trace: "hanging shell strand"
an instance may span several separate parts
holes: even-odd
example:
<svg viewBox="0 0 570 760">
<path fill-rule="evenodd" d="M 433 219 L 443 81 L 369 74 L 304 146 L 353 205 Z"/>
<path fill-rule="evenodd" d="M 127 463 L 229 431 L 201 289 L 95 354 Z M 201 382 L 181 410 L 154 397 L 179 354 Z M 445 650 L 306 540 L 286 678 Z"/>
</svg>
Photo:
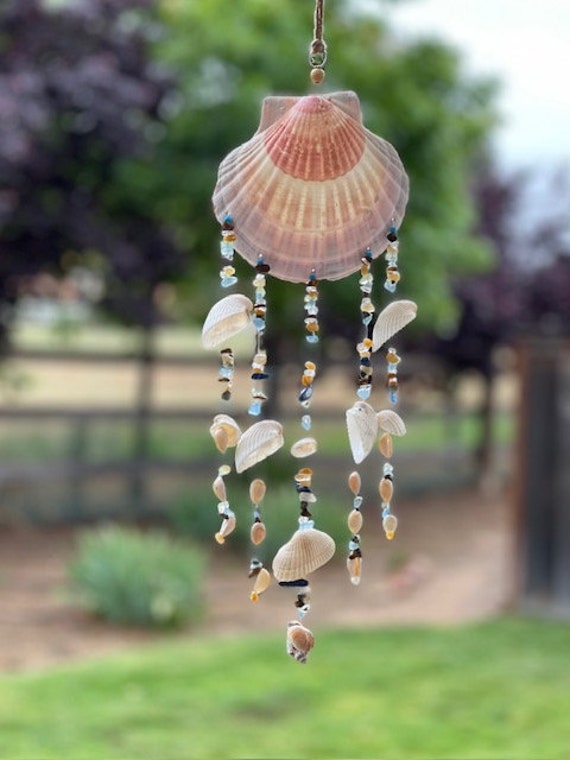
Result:
<svg viewBox="0 0 570 760">
<path fill-rule="evenodd" d="M 235 269 L 233 265 L 234 253 L 234 247 L 237 237 L 234 231 L 234 220 L 229 214 L 224 217 L 222 224 L 222 238 L 220 244 L 220 252 L 222 259 L 222 267 L 219 273 L 220 279 L 220 283 L 223 288 L 228 288 L 237 283 L 238 279 L 235 274 Z"/>
<path fill-rule="evenodd" d="M 387 264 L 386 269 L 386 279 L 383 287 L 390 293 L 395 293 L 396 289 L 401 277 L 398 266 L 399 243 L 397 233 L 397 228 L 393 223 L 387 235 L 388 244 L 385 252 L 385 256 Z"/>
<path fill-rule="evenodd" d="M 217 510 L 222 519 L 221 525 L 219 530 L 215 535 L 215 539 L 218 544 L 224 544 L 227 536 L 231 534 L 236 526 L 236 519 L 235 514 L 231 508 L 227 496 L 226 486 L 224 477 L 230 473 L 231 469 L 229 465 L 223 465 L 219 467 L 217 476 L 212 484 L 212 490 L 218 499 Z"/>
<path fill-rule="evenodd" d="M 267 396 L 261 387 L 261 383 L 269 377 L 266 371 L 267 354 L 262 345 L 263 338 L 266 327 L 267 304 L 266 299 L 266 276 L 270 270 L 269 265 L 264 262 L 263 257 L 260 256 L 255 268 L 256 272 L 253 281 L 255 300 L 253 306 L 253 325 L 256 331 L 256 346 L 251 368 L 251 375 L 252 383 L 251 394 L 252 400 L 247 412 L 252 416 L 260 416 L 263 403 L 267 400 Z"/>
<path fill-rule="evenodd" d="M 353 585 L 357 585 L 361 582 L 362 556 L 360 545 L 360 533 L 363 523 L 363 519 L 361 511 L 361 506 L 363 502 L 363 498 L 360 494 L 361 484 L 361 478 L 359 472 L 355 471 L 348 476 L 348 486 L 354 497 L 352 507 L 347 519 L 347 526 L 351 534 L 351 538 L 348 545 L 349 552 L 347 559 L 347 568 L 350 580 Z"/>
<path fill-rule="evenodd" d="M 256 478 L 250 483 L 249 494 L 253 507 L 253 523 L 250 532 L 250 537 L 251 541 L 254 545 L 258 545 L 262 543 L 266 536 L 266 527 L 262 520 L 260 510 L 260 504 L 264 499 L 266 492 L 266 485 L 263 480 Z"/>
</svg>

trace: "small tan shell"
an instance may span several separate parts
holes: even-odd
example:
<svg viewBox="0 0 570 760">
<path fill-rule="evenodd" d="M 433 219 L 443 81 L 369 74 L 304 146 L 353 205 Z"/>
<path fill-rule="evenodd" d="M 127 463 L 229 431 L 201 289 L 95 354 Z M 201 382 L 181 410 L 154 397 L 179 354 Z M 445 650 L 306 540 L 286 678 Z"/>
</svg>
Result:
<svg viewBox="0 0 570 760">
<path fill-rule="evenodd" d="M 376 414 L 374 410 L 370 405 L 363 401 L 357 401 L 346 413 L 346 421 L 349 441 L 354 461 L 357 464 L 363 461 L 368 455 L 372 449 L 376 440 L 378 432 L 378 424 Z"/>
<path fill-rule="evenodd" d="M 273 420 L 263 420 L 254 424 L 242 434 L 237 445 L 235 455 L 235 469 L 239 473 L 262 461 L 282 447 L 284 442 L 282 425 L 278 422 Z"/>
<path fill-rule="evenodd" d="M 287 629 L 286 648 L 287 653 L 297 661 L 304 664 L 307 662 L 307 658 L 310 651 L 314 645 L 314 637 L 311 631 L 296 620 L 288 623 Z"/>
<path fill-rule="evenodd" d="M 396 300 L 387 305 L 379 315 L 374 326 L 372 338 L 373 342 L 372 351 L 376 351 L 384 345 L 387 341 L 415 318 L 417 313 L 417 306 L 415 302 L 408 300 Z"/>
<path fill-rule="evenodd" d="M 251 602 L 257 602 L 260 595 L 271 585 L 271 575 L 268 570 L 262 567 L 256 575 L 253 589 L 250 595 Z"/>
<path fill-rule="evenodd" d="M 393 446 L 392 437 L 390 433 L 385 432 L 380 436 L 379 443 L 379 449 L 382 454 L 385 458 L 390 459 L 393 455 Z"/>
<path fill-rule="evenodd" d="M 249 494 L 251 502 L 256 505 L 263 501 L 266 493 L 266 484 L 262 479 L 256 478 L 250 483 Z"/>
<path fill-rule="evenodd" d="M 273 573 L 278 582 L 304 579 L 309 574 L 325 564 L 331 559 L 335 551 L 335 542 L 327 533 L 313 528 L 307 528 L 295 532 L 290 540 L 279 549 L 273 560 Z"/>
<path fill-rule="evenodd" d="M 386 235 L 392 225 L 400 226 L 408 196 L 408 180 L 398 155 L 390 144 L 363 127 L 359 100 L 353 91 L 298 97 L 271 97 L 264 100 L 259 129 L 251 139 L 231 152 L 221 163 L 213 198 L 214 213 L 220 222 L 230 213 L 235 225 L 235 249 L 254 267 L 261 250 L 275 277 L 294 282 L 306 281 L 311 268 L 315 268 L 319 279 L 337 280 L 359 269 L 363 252 L 369 247 L 377 257 L 386 247 Z"/>
<path fill-rule="evenodd" d="M 202 343 L 205 349 L 212 349 L 224 343 L 239 333 L 250 324 L 253 307 L 251 300 L 244 295 L 237 293 L 227 296 L 213 305 L 208 314 L 202 328 Z"/>
<path fill-rule="evenodd" d="M 215 538 L 218 544 L 222 544 L 225 542 L 225 538 L 233 532 L 236 526 L 236 520 L 235 516 L 232 512 L 229 516 L 224 517 L 219 531 L 215 534 Z"/>
<path fill-rule="evenodd" d="M 392 479 L 384 477 L 380 480 L 379 487 L 379 492 L 381 499 L 385 502 L 390 502 L 393 496 L 394 489 Z"/>
<path fill-rule="evenodd" d="M 227 500 L 227 495 L 225 482 L 219 474 L 215 479 L 212 484 L 212 488 L 214 493 L 219 500 L 219 501 L 224 502 Z"/>
<path fill-rule="evenodd" d="M 377 416 L 379 428 L 393 435 L 402 436 L 406 434 L 406 427 L 404 422 L 400 416 L 394 410 L 386 409 L 378 412 Z"/>
<path fill-rule="evenodd" d="M 357 556 L 358 557 L 351 557 L 347 558 L 347 568 L 350 578 L 351 583 L 354 585 L 360 585 L 361 576 L 362 562 L 361 557 Z"/>
<path fill-rule="evenodd" d="M 358 534 L 361 530 L 363 523 L 363 516 L 360 510 L 354 508 L 349 514 L 347 520 L 347 525 L 350 532 L 354 534 Z"/>
<path fill-rule="evenodd" d="M 348 477 L 348 485 L 351 492 L 356 496 L 360 493 L 361 485 L 361 476 L 357 471 L 353 471 Z"/>
<path fill-rule="evenodd" d="M 250 536 L 251 541 L 254 545 L 258 545 L 262 543 L 266 536 L 266 528 L 264 522 L 256 521 L 251 525 Z"/>
<path fill-rule="evenodd" d="M 390 514 L 383 518 L 382 525 L 388 540 L 391 540 L 394 536 L 397 529 L 398 523 L 397 516 Z"/>
<path fill-rule="evenodd" d="M 214 418 L 210 428 L 210 432 L 218 449 L 224 454 L 227 448 L 236 446 L 241 436 L 241 430 L 235 420 L 230 416 L 226 414 L 217 414 Z"/>
<path fill-rule="evenodd" d="M 295 442 L 291 447 L 290 452 L 293 457 L 298 458 L 303 458 L 311 455 L 317 451 L 317 441 L 311 437 L 306 437 Z"/>
</svg>

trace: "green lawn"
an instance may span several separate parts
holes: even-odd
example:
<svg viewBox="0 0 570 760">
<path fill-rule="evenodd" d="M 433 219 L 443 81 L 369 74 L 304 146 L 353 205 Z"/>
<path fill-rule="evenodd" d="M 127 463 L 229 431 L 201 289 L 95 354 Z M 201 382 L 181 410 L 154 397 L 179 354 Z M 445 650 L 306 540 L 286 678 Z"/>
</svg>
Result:
<svg viewBox="0 0 570 760">
<path fill-rule="evenodd" d="M 0 758 L 110 759 L 255 758 L 507 758 L 511 760 L 561 759 L 570 756 L 570 627 L 563 624 L 509 619 L 466 627 L 439 629 L 392 629 L 369 631 L 317 631 L 317 645 L 305 667 L 286 657 L 281 635 L 228 639 L 195 638 L 145 647 L 135 652 L 38 674 L 5 676 L 0 679 Z"/>
</svg>

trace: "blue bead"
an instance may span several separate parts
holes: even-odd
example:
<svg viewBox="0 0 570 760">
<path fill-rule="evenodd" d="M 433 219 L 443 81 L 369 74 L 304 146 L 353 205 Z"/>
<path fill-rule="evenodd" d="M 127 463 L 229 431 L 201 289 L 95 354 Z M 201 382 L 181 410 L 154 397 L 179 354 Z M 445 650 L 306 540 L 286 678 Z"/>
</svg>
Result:
<svg viewBox="0 0 570 760">
<path fill-rule="evenodd" d="M 254 326 L 258 332 L 262 332 L 265 328 L 266 327 L 266 323 L 264 319 L 260 317 L 254 317 L 252 321 Z"/>
<path fill-rule="evenodd" d="M 233 276 L 229 276 L 231 277 L 222 277 L 221 282 L 221 286 L 224 288 L 228 288 L 232 286 L 238 282 L 238 281 L 237 277 Z"/>
<path fill-rule="evenodd" d="M 233 244 L 225 241 L 220 242 L 220 252 L 223 257 L 227 259 L 232 260 L 234 255 L 234 251 Z"/>
<path fill-rule="evenodd" d="M 363 502 L 363 497 L 359 495 L 354 498 L 353 504 L 353 508 L 358 510 L 361 506 Z"/>
<path fill-rule="evenodd" d="M 317 334 L 312 333 L 307 335 L 306 336 L 306 342 L 313 344 L 315 344 L 319 342 L 319 338 Z"/>
<path fill-rule="evenodd" d="M 393 475 L 394 469 L 393 465 L 391 463 L 387 462 L 383 464 L 383 475 L 385 476 L 389 475 Z"/>
<path fill-rule="evenodd" d="M 248 411 L 248 414 L 252 416 L 259 416 L 261 412 L 261 402 L 257 401 L 255 401 L 250 404 Z"/>
<path fill-rule="evenodd" d="M 233 374 L 233 368 L 229 367 L 221 367 L 219 370 L 219 376 L 223 378 L 231 379 Z"/>
<path fill-rule="evenodd" d="M 373 316 L 372 314 L 367 314 L 362 318 L 362 322 L 364 326 L 368 326 L 371 323 Z"/>
<path fill-rule="evenodd" d="M 354 551 L 360 548 L 358 543 L 352 540 L 350 541 L 349 542 L 348 547 L 350 551 Z"/>
<path fill-rule="evenodd" d="M 360 399 L 365 400 L 369 398 L 371 394 L 371 386 L 369 383 L 368 385 L 364 385 L 360 386 L 359 387 L 357 391 L 357 395 Z"/>
<path fill-rule="evenodd" d="M 388 395 L 391 404 L 396 405 L 398 402 L 398 392 L 394 390 L 390 390 Z"/>
<path fill-rule="evenodd" d="M 389 507 L 382 510 L 382 517 L 384 518 L 391 514 L 391 511 Z"/>
<path fill-rule="evenodd" d="M 312 421 L 311 416 L 309 415 L 303 415 L 302 419 L 301 420 L 301 424 L 304 430 L 308 431 L 311 429 Z"/>
<path fill-rule="evenodd" d="M 396 291 L 396 283 L 394 283 L 388 280 L 386 280 L 384 284 L 384 288 L 389 292 L 391 293 L 395 293 Z"/>
<path fill-rule="evenodd" d="M 303 388 L 300 392 L 298 398 L 300 402 L 305 402 L 309 400 L 312 396 L 313 394 L 313 386 L 311 385 Z"/>
</svg>

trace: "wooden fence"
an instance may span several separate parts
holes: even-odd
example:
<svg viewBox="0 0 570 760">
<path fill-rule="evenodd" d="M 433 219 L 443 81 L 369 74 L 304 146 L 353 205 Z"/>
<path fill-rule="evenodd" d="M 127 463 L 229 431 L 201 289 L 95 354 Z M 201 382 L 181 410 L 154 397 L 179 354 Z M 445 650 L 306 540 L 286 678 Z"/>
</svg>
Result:
<svg viewBox="0 0 570 760">
<path fill-rule="evenodd" d="M 48 523 L 67 521 L 79 522 L 113 518 L 148 518 L 162 513 L 184 494 L 207 494 L 217 460 L 213 445 L 185 450 L 185 442 L 201 436 L 210 424 L 211 414 L 193 407 L 161 408 L 152 404 L 153 371 L 159 366 L 176 365 L 191 369 L 205 365 L 184 357 L 170 357 L 158 360 L 133 355 L 20 352 L 18 358 L 67 362 L 100 363 L 132 362 L 139 374 L 137 393 L 132 404 L 103 408 L 99 406 L 87 407 L 6 405 L 0 408 L 0 441 L 11 455 L 0 458 L 0 522 L 25 521 Z M 457 446 L 451 437 L 448 448 L 401 453 L 398 460 L 407 475 L 402 479 L 403 495 L 421 494 L 432 489 L 472 482 L 475 476 L 475 464 L 471 452 Z M 348 457 L 319 456 L 319 469 L 331 475 L 320 479 L 334 490 L 339 488 L 338 473 L 351 466 Z M 337 420 L 340 428 L 344 425 L 344 413 L 341 407 L 324 411 L 318 416 Z M 157 430 L 167 442 L 175 442 L 165 447 L 156 445 Z"/>
</svg>

